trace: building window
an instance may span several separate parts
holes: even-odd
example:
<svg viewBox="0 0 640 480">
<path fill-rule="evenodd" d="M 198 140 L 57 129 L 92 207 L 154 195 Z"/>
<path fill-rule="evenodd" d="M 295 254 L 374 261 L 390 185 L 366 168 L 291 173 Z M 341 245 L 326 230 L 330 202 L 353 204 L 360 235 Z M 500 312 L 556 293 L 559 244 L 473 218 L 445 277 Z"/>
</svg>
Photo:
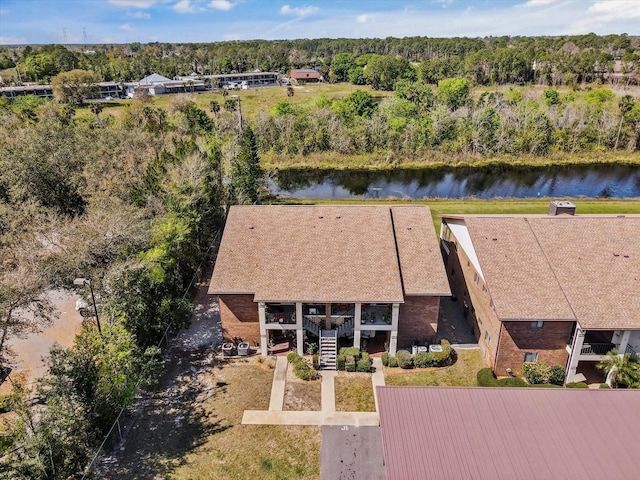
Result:
<svg viewBox="0 0 640 480">
<path fill-rule="evenodd" d="M 480 317 L 477 317 L 477 321 L 479 325 L 483 325 L 481 324 L 483 323 Z"/>
<path fill-rule="evenodd" d="M 470 265 L 470 261 L 468 259 L 467 261 L 467 267 L 471 266 Z"/>
<path fill-rule="evenodd" d="M 543 328 L 543 321 L 532 321 L 530 325 L 532 329 L 539 329 Z"/>
<path fill-rule="evenodd" d="M 486 332 L 485 333 L 485 337 L 484 335 L 485 340 L 489 346 L 491 343 L 491 337 L 488 331 Z"/>
<path fill-rule="evenodd" d="M 482 290 L 482 291 L 486 296 L 487 290 L 486 285 L 483 285 Z"/>
<path fill-rule="evenodd" d="M 537 361 L 538 354 L 535 352 L 526 352 L 524 357 L 524 361 L 525 363 L 529 362 L 533 362 Z"/>
<path fill-rule="evenodd" d="M 477 285 L 479 282 L 479 275 L 476 273 L 474 273 L 474 281 Z"/>
<path fill-rule="evenodd" d="M 492 300 L 491 300 L 489 305 L 491 309 L 494 309 L 494 305 Z"/>
</svg>

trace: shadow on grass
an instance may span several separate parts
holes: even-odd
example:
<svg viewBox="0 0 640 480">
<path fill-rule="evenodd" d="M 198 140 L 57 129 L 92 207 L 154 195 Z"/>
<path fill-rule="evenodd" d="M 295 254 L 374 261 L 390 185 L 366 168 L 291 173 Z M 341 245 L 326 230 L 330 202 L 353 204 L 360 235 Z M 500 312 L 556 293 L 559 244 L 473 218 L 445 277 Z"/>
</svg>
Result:
<svg viewBox="0 0 640 480">
<path fill-rule="evenodd" d="M 231 426 L 206 410 L 205 400 L 225 392 L 228 385 L 224 382 L 217 382 L 206 372 L 214 367 L 222 367 L 226 361 L 213 359 L 211 349 L 202 348 L 194 351 L 173 351 L 171 360 L 167 362 L 165 372 L 159 384 L 144 403 L 127 419 L 122 442 L 116 442 L 110 452 L 106 452 L 101 465 L 97 470 L 101 478 L 151 479 L 168 478 L 175 469 L 184 464 L 189 453 L 205 443 L 210 436 L 223 432 Z M 119 440 L 117 430 L 114 439 Z"/>
</svg>

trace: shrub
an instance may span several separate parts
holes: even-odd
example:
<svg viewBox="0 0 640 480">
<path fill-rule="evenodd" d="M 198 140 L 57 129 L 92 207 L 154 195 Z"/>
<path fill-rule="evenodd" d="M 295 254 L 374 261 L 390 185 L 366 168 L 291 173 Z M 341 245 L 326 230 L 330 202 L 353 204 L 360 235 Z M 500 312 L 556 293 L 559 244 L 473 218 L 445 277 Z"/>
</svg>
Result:
<svg viewBox="0 0 640 480">
<path fill-rule="evenodd" d="M 345 368 L 346 359 L 345 355 L 341 354 L 337 356 L 337 369 L 344 372 Z"/>
<path fill-rule="evenodd" d="M 432 354 L 425 352 L 415 354 L 413 359 L 415 368 L 424 368 L 433 365 L 435 361 Z"/>
<path fill-rule="evenodd" d="M 489 368 L 484 368 L 479 370 L 477 374 L 477 382 L 478 386 L 487 387 L 497 386 L 497 380 L 493 373 L 493 371 Z"/>
<path fill-rule="evenodd" d="M 506 387 L 527 387 L 528 385 L 522 378 L 516 377 L 507 377 L 509 378 L 504 378 L 497 380 L 495 386 Z"/>
<path fill-rule="evenodd" d="M 295 351 L 292 351 L 287 354 L 287 360 L 289 363 L 293 363 L 301 359 L 300 355 Z"/>
<path fill-rule="evenodd" d="M 360 359 L 365 360 L 370 360 L 370 354 L 367 352 L 361 352 L 360 357 Z"/>
<path fill-rule="evenodd" d="M 566 384 L 566 388 L 588 388 L 588 386 L 586 383 L 582 382 L 570 382 Z"/>
<path fill-rule="evenodd" d="M 442 352 L 433 352 L 429 354 L 433 356 L 434 361 L 433 366 L 444 366 L 451 365 L 452 361 L 452 350 L 449 340 L 441 340 Z"/>
<path fill-rule="evenodd" d="M 549 368 L 548 375 L 548 383 L 555 385 L 562 385 L 565 377 L 566 371 L 564 367 L 560 365 L 553 365 Z"/>
<path fill-rule="evenodd" d="M 356 360 L 361 357 L 360 356 L 360 351 L 358 348 L 352 347 L 344 347 L 340 349 L 340 354 L 347 356 L 352 355 Z"/>
<path fill-rule="evenodd" d="M 356 360 L 354 356 L 352 355 L 347 355 L 346 358 L 345 366 L 345 370 L 348 372 L 355 372 L 356 370 Z"/>
<path fill-rule="evenodd" d="M 538 384 L 546 383 L 548 379 L 548 367 L 544 363 L 540 362 L 528 362 L 523 364 L 522 370 L 523 374 L 529 383 L 533 385 Z"/>
<path fill-rule="evenodd" d="M 602 389 L 608 389 L 610 388 L 608 384 L 604 383 L 600 384 L 599 388 Z"/>
<path fill-rule="evenodd" d="M 299 357 L 299 360 L 295 361 L 294 366 L 294 370 L 297 377 L 303 380 L 311 380 L 316 378 L 317 374 L 302 357 Z"/>
<path fill-rule="evenodd" d="M 390 368 L 394 368 L 398 367 L 398 361 L 396 357 L 394 356 L 389 356 L 388 361 L 388 365 Z"/>
<path fill-rule="evenodd" d="M 358 372 L 370 372 L 372 368 L 372 363 L 370 359 L 361 359 L 357 361 L 357 368 L 356 368 Z"/>
<path fill-rule="evenodd" d="M 381 361 L 384 367 L 389 366 L 389 357 L 390 357 L 388 352 L 385 352 L 381 354 Z"/>
<path fill-rule="evenodd" d="M 319 355 L 317 354 L 313 354 L 312 360 L 313 362 L 313 367 L 315 370 L 319 370 L 320 366 L 319 361 Z"/>
<path fill-rule="evenodd" d="M 404 350 L 399 350 L 396 355 L 399 367 L 405 369 L 409 369 L 413 368 L 413 360 L 412 356 L 408 351 Z"/>
</svg>

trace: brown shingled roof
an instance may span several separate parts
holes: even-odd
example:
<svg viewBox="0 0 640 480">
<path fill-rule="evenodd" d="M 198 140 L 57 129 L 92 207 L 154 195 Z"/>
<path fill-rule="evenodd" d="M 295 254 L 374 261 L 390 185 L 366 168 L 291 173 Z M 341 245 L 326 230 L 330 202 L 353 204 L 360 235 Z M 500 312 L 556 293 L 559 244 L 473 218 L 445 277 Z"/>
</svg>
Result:
<svg viewBox="0 0 640 480">
<path fill-rule="evenodd" d="M 404 302 L 390 207 L 385 206 L 234 206 L 230 210 L 208 293 L 254 293 L 255 301 L 356 302 Z M 426 277 L 433 277 L 425 283 L 439 286 L 434 295 L 440 294 L 439 282 L 447 282 L 442 268 L 421 272 Z M 437 240 L 431 227 L 431 237 L 425 240 L 434 245 L 415 253 L 434 252 L 438 259 Z M 423 222 L 431 222 L 429 209 L 421 206 Z M 427 227 L 416 224 L 416 229 L 426 231 Z"/>
<path fill-rule="evenodd" d="M 402 387 L 377 387 L 387 480 L 443 480 L 500 479 L 573 480 L 612 478 L 636 479 L 640 468 L 640 459 L 637 426 L 640 422 L 639 393 L 634 391 L 559 389 Z"/>
<path fill-rule="evenodd" d="M 623 329 L 640 328 L 640 216 L 537 216 L 466 216 L 465 219 L 497 313 L 501 319 L 536 319 L 551 320 L 576 319 L 584 329 Z"/>
<path fill-rule="evenodd" d="M 449 296 L 451 293 L 438 244 L 434 240 L 436 236 L 429 209 L 419 206 L 393 206 L 391 209 L 405 295 L 436 295 Z"/>
</svg>

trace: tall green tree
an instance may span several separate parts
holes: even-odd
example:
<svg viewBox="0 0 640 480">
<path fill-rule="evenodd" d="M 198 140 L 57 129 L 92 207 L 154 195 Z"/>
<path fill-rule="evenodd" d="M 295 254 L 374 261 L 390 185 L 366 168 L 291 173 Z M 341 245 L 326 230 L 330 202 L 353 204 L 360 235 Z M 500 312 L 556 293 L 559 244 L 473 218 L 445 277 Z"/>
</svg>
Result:
<svg viewBox="0 0 640 480">
<path fill-rule="evenodd" d="M 67 72 L 63 72 L 55 76 L 51 82 L 54 96 L 60 103 L 68 103 L 74 105 L 82 105 L 85 100 L 94 96 L 98 90 L 98 84 L 101 80 L 100 76 L 94 72 L 86 70 L 77 69 Z"/>
<path fill-rule="evenodd" d="M 238 154 L 232 163 L 232 167 L 231 186 L 233 195 L 240 204 L 256 204 L 260 202 L 261 198 L 261 191 L 264 181 L 264 172 L 261 166 L 255 136 L 251 127 L 246 127 L 241 136 Z"/>
</svg>

